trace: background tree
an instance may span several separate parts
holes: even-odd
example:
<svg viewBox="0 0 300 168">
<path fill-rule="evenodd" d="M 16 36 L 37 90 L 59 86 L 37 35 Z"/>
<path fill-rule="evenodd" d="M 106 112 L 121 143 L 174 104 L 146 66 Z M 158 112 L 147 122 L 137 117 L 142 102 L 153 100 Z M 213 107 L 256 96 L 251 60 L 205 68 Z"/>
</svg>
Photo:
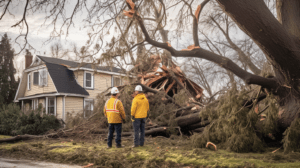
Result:
<svg viewBox="0 0 300 168">
<path fill-rule="evenodd" d="M 13 102 L 17 87 L 17 83 L 15 79 L 14 75 L 16 72 L 13 62 L 14 60 L 14 51 L 11 47 L 10 41 L 6 33 L 2 36 L 0 47 L 0 103 L 3 104 L 8 104 Z"/>
<path fill-rule="evenodd" d="M 50 46 L 50 49 L 51 57 L 56 58 L 65 59 L 69 59 L 67 60 L 71 59 L 69 57 L 69 52 L 67 48 L 66 50 L 60 42 L 56 42 Z"/>
<path fill-rule="evenodd" d="M 200 44 L 200 33 L 203 28 L 200 19 L 200 15 L 204 9 L 211 13 L 215 12 L 215 8 L 205 8 L 212 5 L 209 0 L 135 0 L 131 1 L 101 0 L 96 1 L 78 0 L 71 11 L 66 12 L 66 7 L 69 2 L 75 2 L 66 0 L 62 1 L 55 0 L 45 1 L 33 0 L 31 1 L 27 0 L 25 4 L 19 3 L 12 6 L 13 1 L 0 1 L 3 12 L 0 18 L 16 5 L 22 5 L 23 11 L 23 18 L 12 26 L 23 26 L 25 33 L 20 35 L 26 38 L 30 27 L 25 20 L 27 16 L 36 12 L 42 11 L 46 12 L 45 20 L 51 20 L 50 25 L 54 25 L 52 37 L 58 37 L 64 34 L 69 34 L 70 26 L 75 24 L 75 16 L 86 12 L 86 16 L 84 22 L 90 29 L 88 34 L 90 39 L 87 43 L 87 47 L 92 46 L 98 50 L 95 54 L 98 55 L 99 63 L 108 62 L 105 60 L 110 60 L 114 65 L 129 66 L 136 65 L 137 55 L 137 47 L 144 44 L 146 49 L 146 55 L 143 59 L 148 58 L 153 54 L 160 54 L 166 49 L 173 58 L 179 57 L 190 58 L 200 58 L 214 63 L 225 69 L 235 75 L 235 77 L 244 81 L 246 85 L 258 85 L 267 90 L 265 94 L 271 93 L 275 95 L 282 110 L 279 114 L 280 118 L 278 125 L 283 128 L 288 127 L 293 120 L 300 109 L 299 80 L 300 76 L 299 71 L 300 63 L 299 44 L 299 14 L 300 2 L 296 0 L 285 1 L 281 0 L 276 0 L 276 5 L 277 19 L 274 15 L 273 10 L 269 8 L 263 0 L 239 1 L 241 0 L 210 0 L 217 4 L 227 16 L 225 18 L 230 19 L 236 23 L 237 27 L 247 35 L 258 47 L 262 53 L 259 57 L 265 57 L 271 65 L 274 71 L 274 76 L 262 76 L 251 66 L 249 61 L 244 62 L 240 61 L 236 62 L 232 57 L 228 57 L 211 51 Z M 229 34 L 230 39 L 226 39 L 226 44 L 231 46 L 240 60 L 249 58 L 253 64 L 257 66 L 249 54 L 243 50 L 241 52 L 230 43 L 231 36 Z M 212 24 L 221 29 L 225 30 L 224 36 L 228 35 L 226 32 L 226 23 L 213 16 Z M 175 30 L 167 34 L 169 43 L 166 43 L 159 34 L 160 26 L 167 30 Z M 180 43 L 183 38 L 189 39 L 190 46 L 185 51 Z M 161 11 L 158 22 L 152 20 L 157 20 L 155 17 L 155 7 L 150 3 L 154 3 L 158 13 Z M 106 44 L 102 40 L 109 38 L 111 42 Z M 179 42 L 171 42 L 176 39 Z M 247 56 L 244 58 L 242 52 Z M 239 44 L 233 43 L 239 47 Z"/>
<path fill-rule="evenodd" d="M 200 12 L 193 14 L 191 5 L 192 3 L 185 3 L 190 9 L 194 24 L 193 29 L 193 39 L 194 43 L 190 49 L 181 51 L 177 50 L 173 47 L 165 43 L 154 40 L 149 35 L 145 24 L 139 15 L 135 14 L 135 18 L 138 22 L 145 37 L 145 41 L 156 47 L 166 49 L 171 52 L 172 56 L 179 57 L 193 57 L 202 58 L 213 62 L 230 71 L 240 78 L 245 81 L 246 84 L 253 84 L 258 85 L 269 90 L 268 92 L 270 92 L 278 97 L 282 110 L 280 114 L 280 122 L 278 123 L 280 127 L 285 128 L 289 126 L 298 112 L 299 107 L 295 108 L 295 106 L 299 106 L 299 72 L 300 56 L 298 52 L 299 47 L 298 45 L 297 30 L 295 30 L 295 24 L 293 24 L 288 20 L 281 20 L 282 24 L 277 21 L 264 2 L 260 0 L 248 1 L 224 0 L 216 0 L 220 6 L 237 24 L 258 46 L 263 52 L 274 68 L 275 73 L 275 77 L 271 78 L 267 78 L 253 74 L 243 69 L 231 60 L 231 59 L 199 47 L 198 27 L 197 23 L 199 18 Z M 287 10 L 278 10 L 282 17 L 283 13 L 293 15 L 293 17 L 297 17 L 296 9 L 298 9 L 300 4 L 298 1 L 289 1 L 293 7 L 291 11 L 288 6 L 280 5 L 281 8 L 285 7 Z M 282 0 L 280 4 L 285 4 Z M 288 3 L 285 5 L 291 5 Z"/>
</svg>

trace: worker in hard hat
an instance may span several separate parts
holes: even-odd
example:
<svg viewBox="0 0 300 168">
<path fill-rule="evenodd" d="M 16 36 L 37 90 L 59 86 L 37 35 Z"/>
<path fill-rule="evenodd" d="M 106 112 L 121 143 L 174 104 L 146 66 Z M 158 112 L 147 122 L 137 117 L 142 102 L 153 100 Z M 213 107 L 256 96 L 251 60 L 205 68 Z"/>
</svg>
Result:
<svg viewBox="0 0 300 168">
<path fill-rule="evenodd" d="M 117 148 L 121 148 L 122 147 L 121 143 L 122 123 L 123 122 L 125 122 L 125 113 L 123 105 L 121 101 L 119 99 L 118 101 L 119 92 L 118 88 L 114 87 L 111 90 L 111 98 L 105 102 L 104 113 L 108 120 L 109 126 L 108 140 L 107 141 L 108 148 L 112 148 L 112 144 L 113 134 L 116 129 L 116 140 L 115 138 Z"/>
<path fill-rule="evenodd" d="M 147 114 L 147 113 L 149 110 L 149 104 L 148 100 L 144 94 L 143 91 L 142 87 L 139 85 L 138 84 L 135 88 L 135 92 L 136 96 L 134 98 L 132 102 L 131 113 L 131 118 L 133 122 L 134 134 L 134 145 L 133 147 L 143 146 L 144 145 L 145 129 L 145 125 Z"/>
</svg>

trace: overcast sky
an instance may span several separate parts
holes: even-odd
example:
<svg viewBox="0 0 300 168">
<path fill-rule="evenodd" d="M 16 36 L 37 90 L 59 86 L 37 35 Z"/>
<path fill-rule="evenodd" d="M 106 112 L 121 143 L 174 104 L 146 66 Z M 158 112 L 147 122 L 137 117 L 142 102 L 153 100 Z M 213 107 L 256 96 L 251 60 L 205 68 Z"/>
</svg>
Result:
<svg viewBox="0 0 300 168">
<path fill-rule="evenodd" d="M 53 26 L 48 26 L 42 26 L 45 20 L 46 13 L 42 12 L 38 13 L 36 11 L 33 15 L 29 13 L 26 16 L 29 27 L 28 41 L 30 45 L 32 45 L 34 49 L 30 50 L 34 56 L 37 55 L 50 56 L 50 46 L 57 41 L 61 43 L 65 49 L 71 49 L 71 45 L 76 44 L 78 48 L 84 45 L 88 39 L 88 35 L 87 34 L 88 30 L 85 26 L 82 20 L 86 17 L 86 13 L 83 9 L 80 15 L 75 15 L 74 21 L 76 24 L 70 27 L 68 38 L 64 35 L 59 39 L 54 40 L 49 43 L 47 40 L 49 40 L 51 33 L 53 29 Z M 11 27 L 19 21 L 20 21 L 23 15 L 25 3 L 25 0 L 18 1 L 12 1 L 13 3 L 9 9 L 13 16 L 8 13 L 4 16 L 0 22 L 0 35 L 7 33 L 11 40 L 12 45 L 17 54 L 23 46 L 20 47 L 15 41 L 17 36 L 26 32 L 26 28 L 20 33 L 20 27 Z M 191 41 L 192 37 L 191 34 L 185 34 L 178 42 L 178 36 L 176 33 L 172 33 L 177 26 L 174 26 L 174 28 L 168 27 L 165 28 L 170 31 L 169 36 L 170 41 L 171 45 L 179 50 L 185 48 L 189 45 L 191 45 Z M 25 66 L 25 60 L 24 56 L 26 51 L 24 51 L 15 57 L 15 64 L 17 71 L 16 78 L 21 76 L 23 70 Z M 70 16 L 74 8 L 75 3 L 69 3 L 66 8 L 66 16 Z M 171 12 L 168 16 L 168 20 L 174 20 L 176 16 L 176 9 Z M 18 41 L 21 45 L 23 41 L 23 37 L 20 37 Z M 181 59 L 177 59 L 177 62 L 182 62 Z M 44 25 L 48 25 L 51 22 L 45 22 L 47 23 Z M 103 40 L 110 40 L 110 37 Z M 111 30 L 111 34 L 113 34 L 113 30 Z M 208 9 L 209 5 L 205 8 Z M 3 11 L 3 7 L 2 9 L 0 11 Z"/>
<path fill-rule="evenodd" d="M 41 55 L 50 56 L 50 47 L 53 43 L 58 42 L 62 44 L 64 48 L 71 48 L 71 45 L 75 44 L 79 47 L 84 45 L 88 39 L 87 32 L 83 24 L 77 24 L 70 27 L 70 31 L 68 37 L 64 35 L 59 39 L 54 40 L 50 42 L 46 41 L 49 40 L 51 31 L 53 30 L 53 26 L 41 26 L 44 22 L 46 14 L 41 12 L 33 15 L 27 15 L 26 18 L 29 28 L 28 41 L 34 49 L 30 50 L 34 56 L 37 55 Z M 26 29 L 20 30 L 20 27 L 11 27 L 16 23 L 21 20 L 23 13 L 23 8 L 25 4 L 23 0 L 18 1 L 20 2 L 14 1 L 11 2 L 14 3 L 10 5 L 9 12 L 11 13 L 6 13 L 0 22 L 0 33 L 1 37 L 6 32 L 11 40 L 12 46 L 15 50 L 17 54 L 20 50 L 24 41 L 24 37 L 20 37 L 17 41 L 21 44 L 21 47 L 17 44 L 15 40 L 17 36 L 21 34 L 25 34 Z M 16 57 L 15 55 L 16 65 L 17 68 L 24 68 L 24 60 L 25 50 L 18 55 Z M 78 15 L 74 18 L 75 22 L 79 22 L 83 19 L 79 17 L 84 15 Z M 74 8 L 74 4 L 70 3 L 67 8 L 71 8 L 66 12 L 67 16 L 69 11 Z M 3 8 L 0 8 L 1 13 L 3 12 Z M 49 23 L 47 21 L 46 25 Z"/>
</svg>

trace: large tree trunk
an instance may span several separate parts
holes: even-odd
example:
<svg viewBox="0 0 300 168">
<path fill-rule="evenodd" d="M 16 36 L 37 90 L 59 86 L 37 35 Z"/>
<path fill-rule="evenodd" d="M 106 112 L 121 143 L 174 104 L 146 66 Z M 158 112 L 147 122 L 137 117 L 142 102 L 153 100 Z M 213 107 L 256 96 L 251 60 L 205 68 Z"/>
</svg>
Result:
<svg viewBox="0 0 300 168">
<path fill-rule="evenodd" d="M 275 78 L 278 83 L 278 88 L 273 88 L 272 93 L 278 96 L 280 108 L 279 115 L 279 126 L 284 129 L 289 126 L 299 111 L 300 107 L 299 103 L 300 101 L 299 91 L 300 67 L 300 55 L 299 48 L 300 40 L 299 42 L 300 32 L 299 28 L 300 22 L 300 2 L 297 0 L 290 0 L 286 1 L 282 0 L 277 0 L 277 8 L 279 21 L 276 19 L 262 0 L 241 1 L 237 0 L 217 0 L 221 7 L 236 23 L 247 35 L 251 37 L 256 44 L 260 47 L 274 68 L 275 74 Z"/>
<path fill-rule="evenodd" d="M 283 84 L 290 86 L 294 83 L 293 87 L 298 84 L 298 80 L 295 84 L 294 79 L 299 79 L 300 66 L 300 54 L 298 51 L 299 47 L 298 46 L 299 39 L 296 40 L 278 21 L 273 15 L 268 8 L 264 2 L 264 1 L 259 0 L 243 1 L 233 0 L 218 0 L 221 7 L 237 24 L 245 33 L 251 37 L 256 44 L 260 47 L 274 67 L 274 68 L 278 69 L 278 74 L 280 74 L 285 80 L 279 82 L 284 82 Z"/>
</svg>

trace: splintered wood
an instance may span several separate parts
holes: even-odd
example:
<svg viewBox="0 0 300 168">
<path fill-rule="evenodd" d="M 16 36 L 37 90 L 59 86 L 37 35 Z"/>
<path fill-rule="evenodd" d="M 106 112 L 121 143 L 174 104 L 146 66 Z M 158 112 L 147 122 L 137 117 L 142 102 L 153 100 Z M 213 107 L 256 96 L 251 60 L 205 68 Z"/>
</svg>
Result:
<svg viewBox="0 0 300 168">
<path fill-rule="evenodd" d="M 197 20 L 197 24 L 198 22 L 199 18 L 198 20 L 201 9 L 201 5 L 202 4 L 198 5 L 196 11 L 195 12 L 195 16 Z"/>
<path fill-rule="evenodd" d="M 167 94 L 172 97 L 173 95 L 177 94 L 180 89 L 184 89 L 188 91 L 194 99 L 199 100 L 201 97 L 203 93 L 203 89 L 195 83 L 186 77 L 180 68 L 172 62 L 172 66 L 168 68 L 164 65 L 160 67 L 162 71 L 163 72 L 151 72 L 144 74 L 139 74 L 138 76 L 142 84 L 159 91 L 163 91 Z M 157 67 L 154 69 L 157 70 Z"/>
<path fill-rule="evenodd" d="M 200 49 L 200 47 L 199 46 L 195 46 L 194 44 L 189 46 L 188 45 L 187 49 L 182 49 L 182 51 L 190 51 L 196 49 Z"/>
<path fill-rule="evenodd" d="M 135 13 L 135 8 L 134 10 L 135 4 L 131 1 L 133 0 L 126 0 L 126 2 L 130 7 L 131 9 L 128 11 L 124 10 L 123 13 L 125 15 L 132 18 L 134 13 Z"/>
</svg>

